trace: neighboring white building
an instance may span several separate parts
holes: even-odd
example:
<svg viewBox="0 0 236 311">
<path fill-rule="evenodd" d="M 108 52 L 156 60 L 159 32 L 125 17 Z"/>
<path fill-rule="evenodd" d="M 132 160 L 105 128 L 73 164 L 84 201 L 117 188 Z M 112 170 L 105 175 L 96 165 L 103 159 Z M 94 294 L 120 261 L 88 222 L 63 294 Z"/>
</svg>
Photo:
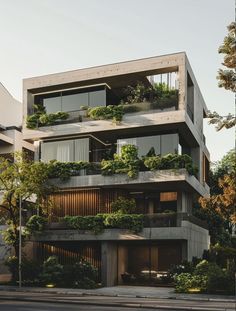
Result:
<svg viewBox="0 0 236 311">
<path fill-rule="evenodd" d="M 22 134 L 21 130 L 23 117 L 22 103 L 16 100 L 7 90 L 0 82 L 0 156 L 12 158 L 11 153 L 18 151 L 23 151 L 30 152 L 32 155 L 34 151 L 34 146 L 26 141 L 23 141 Z M 0 281 L 5 279 L 6 268 L 3 263 L 7 255 L 9 255 L 9 249 L 4 243 L 0 234 Z M 0 225 L 0 230 L 6 229 L 5 225 L 1 220 Z M 0 202 L 1 200 L 1 192 L 0 194 Z"/>
</svg>

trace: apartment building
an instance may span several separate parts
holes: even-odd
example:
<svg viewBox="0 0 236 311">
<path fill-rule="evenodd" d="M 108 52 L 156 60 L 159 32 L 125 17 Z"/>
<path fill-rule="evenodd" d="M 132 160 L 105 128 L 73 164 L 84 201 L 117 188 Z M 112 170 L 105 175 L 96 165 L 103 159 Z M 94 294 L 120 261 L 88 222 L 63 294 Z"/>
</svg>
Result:
<svg viewBox="0 0 236 311">
<path fill-rule="evenodd" d="M 120 155 L 123 146 L 130 145 L 137 147 L 139 158 L 157 155 L 161 158 L 166 158 L 167 154 L 188 155 L 199 172 L 192 174 L 182 166 L 173 168 L 152 170 L 140 168 L 136 176 L 131 177 L 121 173 L 102 175 L 100 170 L 83 169 L 75 173 L 67 180 L 53 179 L 58 189 L 50 198 L 52 203 L 50 214 L 51 224 L 44 233 L 34 238 L 34 255 L 42 259 L 49 255 L 57 255 L 61 261 L 65 262 L 81 255 L 98 268 L 102 284 L 108 286 L 129 282 L 154 284 L 172 264 L 180 263 L 184 259 L 191 260 L 193 256 L 200 257 L 205 249 L 209 248 L 209 234 L 205 225 L 193 216 L 193 205 L 199 196 L 209 196 L 208 178 L 209 156 L 203 132 L 203 119 L 206 115 L 207 108 L 185 53 L 178 53 L 169 55 L 160 56 L 30 78 L 23 80 L 24 121 L 30 117 L 34 124 L 24 124 L 23 129 L 24 140 L 35 145 L 35 160 L 46 161 L 56 160 L 62 162 L 88 162 L 99 163 L 104 159 L 112 159 L 114 153 Z M 137 214 L 145 214 L 144 228 L 141 232 L 135 233 L 123 228 L 106 228 L 100 235 L 87 231 L 68 229 L 56 223 L 65 215 L 76 216 L 96 215 L 100 213 L 111 213 L 111 205 L 119 196 L 135 200 Z M 115 119 L 88 116 L 88 109 L 113 105 L 113 109 L 122 103 L 125 112 L 122 118 Z M 54 115 L 59 112 L 67 113 L 53 122 L 45 121 L 45 115 Z M 40 112 L 44 114 L 44 120 L 34 119 Z M 153 99 L 153 89 L 157 89 Z"/>
</svg>

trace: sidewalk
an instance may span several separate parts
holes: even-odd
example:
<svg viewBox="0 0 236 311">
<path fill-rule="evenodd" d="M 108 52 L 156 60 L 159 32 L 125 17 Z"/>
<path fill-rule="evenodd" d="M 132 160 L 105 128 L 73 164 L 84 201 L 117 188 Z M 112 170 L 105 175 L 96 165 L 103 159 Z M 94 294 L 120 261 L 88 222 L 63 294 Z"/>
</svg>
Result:
<svg viewBox="0 0 236 311">
<path fill-rule="evenodd" d="M 54 288 L 32 287 L 23 287 L 20 289 L 14 286 L 0 286 L 0 291 L 22 292 L 43 293 L 57 294 L 79 296 L 96 296 L 119 297 L 140 298 L 163 299 L 193 300 L 206 301 L 232 302 L 236 303 L 236 297 L 234 296 L 217 295 L 199 294 L 181 294 L 175 293 L 173 288 L 161 287 L 154 287 L 132 286 L 121 286 L 107 287 L 96 289 L 88 289 L 90 290 L 82 289 Z"/>
</svg>

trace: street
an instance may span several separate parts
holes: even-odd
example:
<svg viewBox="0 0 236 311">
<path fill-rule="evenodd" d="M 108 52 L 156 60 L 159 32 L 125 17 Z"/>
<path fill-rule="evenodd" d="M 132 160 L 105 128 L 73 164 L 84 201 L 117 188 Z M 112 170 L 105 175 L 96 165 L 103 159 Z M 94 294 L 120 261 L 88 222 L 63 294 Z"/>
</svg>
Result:
<svg viewBox="0 0 236 311">
<path fill-rule="evenodd" d="M 53 310 L 98 310 L 124 310 L 122 311 L 131 310 L 136 310 L 140 309 L 145 310 L 193 310 L 198 311 L 202 310 L 217 311 L 236 311 L 236 306 L 235 301 L 229 300 L 222 301 L 218 300 L 211 301 L 207 300 L 192 299 L 178 299 L 156 298 L 126 297 L 119 297 L 92 295 L 85 295 L 58 293 L 47 293 L 25 292 L 20 292 L 0 291 L 0 311 L 23 311 L 38 310 L 42 311 Z"/>
<path fill-rule="evenodd" d="M 101 306 L 81 305 L 61 304 L 53 303 L 47 304 L 49 303 L 26 302 L 12 301 L 14 302 L 8 301 L 0 301 L 0 310 L 3 311 L 29 311 L 33 310 L 48 311 L 64 311 L 77 310 L 82 311 L 93 310 L 100 311 L 121 310 L 121 308 L 119 307 L 109 307 Z M 134 308 L 123 308 L 122 306 L 122 311 L 127 311 L 134 310 Z M 156 309 L 152 309 L 148 308 L 149 309 L 141 309 L 145 311 L 150 310 L 154 310 Z"/>
</svg>

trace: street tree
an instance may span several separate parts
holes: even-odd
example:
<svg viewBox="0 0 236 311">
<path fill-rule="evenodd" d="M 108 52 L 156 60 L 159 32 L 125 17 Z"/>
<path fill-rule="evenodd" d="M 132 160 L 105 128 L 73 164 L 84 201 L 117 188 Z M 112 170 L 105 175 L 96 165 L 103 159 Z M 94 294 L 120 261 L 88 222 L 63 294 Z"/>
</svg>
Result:
<svg viewBox="0 0 236 311">
<path fill-rule="evenodd" d="M 29 211 L 36 207 L 40 208 L 43 200 L 52 190 L 53 188 L 48 181 L 48 164 L 41 162 L 33 162 L 27 158 L 22 154 L 16 153 L 18 154 L 14 154 L 14 161 L 1 157 L 0 160 L 0 211 L 8 226 L 6 230 L 2 232 L 3 237 L 6 243 L 14 248 L 15 256 L 18 257 L 19 253 L 19 213 L 20 203 L 24 210 Z M 29 233 L 26 230 L 22 232 L 22 239 L 26 238 Z"/>
</svg>

